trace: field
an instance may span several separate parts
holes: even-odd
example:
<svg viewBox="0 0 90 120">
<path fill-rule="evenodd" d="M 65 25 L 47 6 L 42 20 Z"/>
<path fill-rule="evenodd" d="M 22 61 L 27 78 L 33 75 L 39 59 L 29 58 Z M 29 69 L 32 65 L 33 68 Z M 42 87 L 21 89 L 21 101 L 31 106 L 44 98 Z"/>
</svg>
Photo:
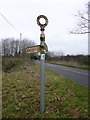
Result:
<svg viewBox="0 0 90 120">
<path fill-rule="evenodd" d="M 46 69 L 45 72 L 45 111 L 44 113 L 40 113 L 40 66 L 33 63 L 35 62 L 32 61 L 27 59 L 19 58 L 14 58 L 10 57 L 12 58 L 3 58 L 3 62 L 2 63 L 3 67 L 2 78 L 2 113 L 3 119 L 6 118 L 88 118 L 88 89 L 84 88 L 70 80 L 63 77 L 55 73 L 50 70 Z"/>
</svg>

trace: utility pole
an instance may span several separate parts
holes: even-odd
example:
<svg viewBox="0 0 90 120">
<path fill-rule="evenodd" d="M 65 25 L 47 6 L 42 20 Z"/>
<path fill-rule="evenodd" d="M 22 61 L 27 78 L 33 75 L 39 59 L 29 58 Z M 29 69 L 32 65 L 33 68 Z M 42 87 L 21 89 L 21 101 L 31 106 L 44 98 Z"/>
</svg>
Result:
<svg viewBox="0 0 90 120">
<path fill-rule="evenodd" d="M 41 15 L 37 17 L 37 23 L 40 27 L 41 34 L 40 35 L 40 42 L 41 52 L 40 65 L 40 110 L 43 114 L 44 110 L 44 104 L 45 100 L 44 102 L 45 92 L 45 86 L 44 73 L 45 57 L 45 49 L 44 49 L 46 44 L 45 43 L 45 37 L 44 30 L 46 29 L 44 29 L 47 25 L 48 24 L 48 20 L 46 16 L 42 15 Z M 45 24 L 41 24 L 40 21 L 41 18 L 45 19 Z"/>
<path fill-rule="evenodd" d="M 19 45 L 19 49 L 20 57 L 22 55 L 22 51 L 21 44 L 22 37 L 22 33 L 20 33 L 20 40 Z"/>
</svg>

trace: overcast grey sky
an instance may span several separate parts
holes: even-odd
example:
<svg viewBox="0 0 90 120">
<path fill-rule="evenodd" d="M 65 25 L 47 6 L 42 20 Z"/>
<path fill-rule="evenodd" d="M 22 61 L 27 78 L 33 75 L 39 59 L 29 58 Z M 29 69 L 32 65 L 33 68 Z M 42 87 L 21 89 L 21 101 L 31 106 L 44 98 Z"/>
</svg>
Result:
<svg viewBox="0 0 90 120">
<path fill-rule="evenodd" d="M 17 30 L 17 32 L 8 24 L 2 16 L 0 16 L 0 38 L 4 38 L 9 37 L 19 38 L 21 32 L 22 34 L 22 38 L 28 38 L 35 41 L 37 43 L 35 44 L 40 44 L 40 38 L 39 40 L 40 34 L 40 29 L 36 22 L 36 20 L 37 16 L 42 14 L 47 16 L 49 21 L 48 25 L 45 29 L 46 42 L 50 51 L 62 51 L 66 54 L 87 54 L 88 52 L 88 35 L 73 35 L 69 34 L 69 30 L 70 30 L 74 27 L 76 27 L 77 20 L 76 19 L 74 16 L 77 12 L 79 10 L 85 10 L 85 4 L 89 1 L 87 0 L 45 0 L 0 0 L 0 13 L 2 13 L 13 25 Z"/>
</svg>

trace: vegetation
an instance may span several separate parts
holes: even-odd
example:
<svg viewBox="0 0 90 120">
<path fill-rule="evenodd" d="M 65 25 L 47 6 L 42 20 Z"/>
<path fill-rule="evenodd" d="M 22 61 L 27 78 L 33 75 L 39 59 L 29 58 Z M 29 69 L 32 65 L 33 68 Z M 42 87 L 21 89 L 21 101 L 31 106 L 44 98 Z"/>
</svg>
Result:
<svg viewBox="0 0 90 120">
<path fill-rule="evenodd" d="M 7 58 L 9 57 L 4 57 L 2 61 L 2 69 L 4 72 L 8 72 L 15 67 L 19 67 L 22 63 L 23 65 L 23 60 L 22 60 L 18 58 L 13 58 L 11 57 Z"/>
<path fill-rule="evenodd" d="M 22 58 L 16 58 L 12 57 L 10 58 L 4 57 L 3 60 L 3 65 L 2 88 L 2 107 L 3 107 L 2 111 L 3 119 L 8 118 L 33 118 L 88 118 L 88 89 L 84 88 L 70 80 L 63 77 L 47 69 L 45 71 L 45 111 L 44 113 L 40 113 L 40 66 L 35 64 L 31 60 Z M 5 69 L 8 68 L 9 61 L 12 61 L 12 67 L 8 69 L 8 73 Z"/>
<path fill-rule="evenodd" d="M 13 57 L 11 56 L 20 57 L 24 57 L 22 58 L 29 57 L 30 59 L 30 56 L 33 60 L 33 58 L 36 59 L 40 59 L 40 56 L 37 54 L 30 54 L 32 55 L 26 54 L 25 50 L 26 48 L 31 46 L 35 46 L 35 42 L 27 39 L 23 39 L 22 41 L 17 40 L 19 39 L 15 40 L 14 38 L 8 38 L 6 39 L 2 39 L 2 52 L 0 54 L 4 57 L 8 57 L 6 56 Z M 77 67 L 79 68 L 90 69 L 90 55 L 68 55 L 70 54 L 66 55 L 62 55 L 64 54 L 63 51 L 59 51 L 57 52 L 48 52 L 46 55 L 46 61 L 51 63 L 64 65 L 67 66 Z M 4 69 L 8 69 L 7 70 L 12 68 L 15 64 L 16 63 L 13 63 L 10 61 L 9 60 L 10 64 L 8 64 L 6 68 L 2 68 Z M 5 64 L 7 64 L 6 62 Z"/>
<path fill-rule="evenodd" d="M 67 56 L 61 55 L 61 57 L 58 53 L 58 55 L 54 54 L 51 53 L 53 52 L 49 53 L 48 53 L 46 57 L 47 62 L 49 62 L 55 64 L 59 64 L 71 67 L 75 67 L 85 69 L 90 69 L 90 55 L 65 55 Z"/>
<path fill-rule="evenodd" d="M 90 11 L 89 13 L 90 9 L 90 1 L 88 1 L 88 3 L 86 5 L 85 11 L 84 9 L 83 11 L 79 10 L 78 13 L 74 16 L 77 17 L 78 22 L 77 23 L 77 27 L 70 31 L 70 33 L 75 34 L 86 34 L 90 33 Z"/>
<path fill-rule="evenodd" d="M 2 53 L 0 53 L 1 54 L 3 55 L 1 56 L 25 56 L 26 54 L 25 49 L 28 47 L 36 45 L 35 44 L 35 42 L 31 40 L 25 38 L 22 40 L 16 39 L 16 40 L 13 38 L 5 38 L 7 39 L 2 39 Z"/>
</svg>

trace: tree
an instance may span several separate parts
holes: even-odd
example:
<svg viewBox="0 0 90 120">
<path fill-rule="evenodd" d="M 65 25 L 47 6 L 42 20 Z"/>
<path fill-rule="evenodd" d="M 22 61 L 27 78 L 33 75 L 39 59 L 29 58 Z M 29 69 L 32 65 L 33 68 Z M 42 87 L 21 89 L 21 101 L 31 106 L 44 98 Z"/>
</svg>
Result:
<svg viewBox="0 0 90 120">
<path fill-rule="evenodd" d="M 5 39 L 3 39 L 2 42 L 2 55 L 7 56 L 10 54 L 9 44 L 10 40 L 7 38 Z"/>
<path fill-rule="evenodd" d="M 12 40 L 10 45 L 11 49 L 10 47 L 11 55 L 13 55 L 14 57 L 15 51 L 15 40 Z"/>
<path fill-rule="evenodd" d="M 27 47 L 28 47 L 36 45 L 34 41 L 26 39 L 23 39 L 21 42 L 19 39 L 15 40 L 14 38 L 5 38 L 7 39 L 2 39 L 2 53 L 0 53 L 1 54 L 4 56 L 11 56 L 9 55 L 14 56 L 15 56 L 22 54 L 23 57 L 26 53 L 25 50 Z M 20 44 L 19 45 L 19 43 L 20 43 Z M 19 53 L 20 53 L 21 54 L 19 54 Z"/>
<path fill-rule="evenodd" d="M 0 58 L 2 54 L 2 42 L 0 40 Z"/>
<path fill-rule="evenodd" d="M 25 56 L 26 53 L 25 50 L 27 47 L 35 46 L 36 44 L 34 41 L 30 40 L 29 40 L 26 38 L 25 38 L 21 41 L 20 45 L 21 55 L 24 56 Z"/>
<path fill-rule="evenodd" d="M 78 11 L 77 15 L 75 15 L 78 19 L 77 28 L 75 28 L 75 29 L 70 31 L 70 33 L 75 34 L 85 34 L 90 33 L 90 1 L 89 1 L 86 8 L 86 12 L 83 13 L 82 11 Z"/>
<path fill-rule="evenodd" d="M 19 40 L 16 40 L 15 43 L 15 55 L 18 55 L 19 53 Z"/>
</svg>

